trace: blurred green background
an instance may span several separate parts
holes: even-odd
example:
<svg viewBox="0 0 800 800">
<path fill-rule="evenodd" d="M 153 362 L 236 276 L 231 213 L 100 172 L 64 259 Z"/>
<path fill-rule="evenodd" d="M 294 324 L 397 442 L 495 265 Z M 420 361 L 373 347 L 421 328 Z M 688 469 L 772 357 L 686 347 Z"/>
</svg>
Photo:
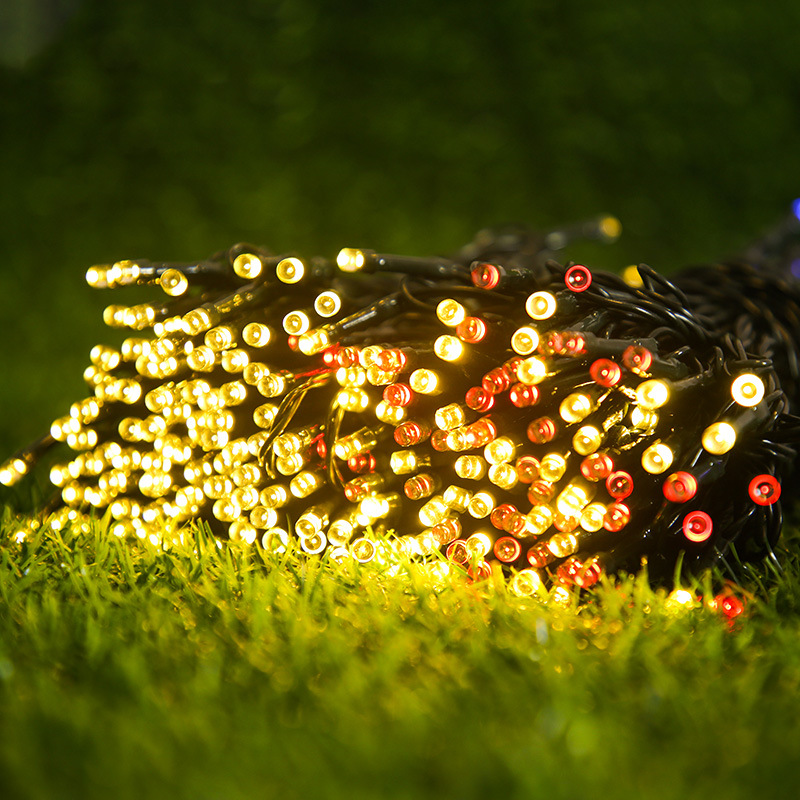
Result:
<svg viewBox="0 0 800 800">
<path fill-rule="evenodd" d="M 350 0 L 135 0 L 5 0 L 0 16 L 0 245 L 0 329 L 3 334 L 0 449 L 4 456 L 37 434 L 85 392 L 80 376 L 92 344 L 107 338 L 98 314 L 113 297 L 92 293 L 81 284 L 86 266 L 122 258 L 191 259 L 243 240 L 310 255 L 353 245 L 418 254 L 450 251 L 486 225 L 520 221 L 542 227 L 607 211 L 622 218 L 625 235 L 615 247 L 587 251 L 592 264 L 611 269 L 642 260 L 664 270 L 734 251 L 781 215 L 800 190 L 800 66 L 797 45 L 800 5 L 793 0 L 675 3 L 522 0 L 357 3 Z"/>
</svg>

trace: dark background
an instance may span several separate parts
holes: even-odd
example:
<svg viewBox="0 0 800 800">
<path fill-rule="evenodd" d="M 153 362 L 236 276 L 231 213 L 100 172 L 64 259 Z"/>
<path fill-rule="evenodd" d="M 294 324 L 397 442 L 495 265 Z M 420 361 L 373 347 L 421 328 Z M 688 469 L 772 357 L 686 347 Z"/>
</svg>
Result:
<svg viewBox="0 0 800 800">
<path fill-rule="evenodd" d="M 80 376 L 92 344 L 108 338 L 99 316 L 103 305 L 121 298 L 92 292 L 81 284 L 88 265 L 129 257 L 182 260 L 201 257 L 236 241 L 252 241 L 310 256 L 353 245 L 421 255 L 452 250 L 486 225 L 516 221 L 545 226 L 610 211 L 623 220 L 624 237 L 610 249 L 588 248 L 583 256 L 593 265 L 615 269 L 640 260 L 663 270 L 733 252 L 783 214 L 799 191 L 800 2 L 783 0 L 758 5 L 749 0 L 692 3 L 522 2 L 518 0 L 356 3 L 351 0 L 134 0 L 7 0 L 0 14 L 0 246 L 0 326 L 3 378 L 0 394 L 0 450 L 3 456 L 32 438 L 85 392 Z"/>
</svg>

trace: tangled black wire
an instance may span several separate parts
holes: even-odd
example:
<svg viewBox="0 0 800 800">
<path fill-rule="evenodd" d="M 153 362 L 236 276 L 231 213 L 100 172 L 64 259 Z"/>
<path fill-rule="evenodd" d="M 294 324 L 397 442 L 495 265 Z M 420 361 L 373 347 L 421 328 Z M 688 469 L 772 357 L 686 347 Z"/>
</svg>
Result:
<svg viewBox="0 0 800 800">
<path fill-rule="evenodd" d="M 645 558 L 654 581 L 669 582 L 676 572 L 773 557 L 782 522 L 780 499 L 796 461 L 800 432 L 800 289 L 791 272 L 800 227 L 794 216 L 737 260 L 683 270 L 669 280 L 643 264 L 626 278 L 551 258 L 575 237 L 614 238 L 616 220 L 607 217 L 543 235 L 518 228 L 485 232 L 450 258 L 415 258 L 344 248 L 335 260 L 274 256 L 264 249 L 240 244 L 203 262 L 182 265 L 132 261 L 90 269 L 86 279 L 97 288 L 142 284 L 159 285 L 168 298 L 160 303 L 106 308 L 106 323 L 132 331 L 119 349 L 97 345 L 85 377 L 93 392 L 54 423 L 49 434 L 14 456 L 0 470 L 0 482 L 11 485 L 30 472 L 42 454 L 63 444 L 69 455 L 49 473 L 57 492 L 44 512 L 54 528 L 106 514 L 112 534 L 163 543 L 200 519 L 218 536 L 278 550 L 293 537 L 308 554 L 380 562 L 389 547 L 485 578 L 497 561 L 522 595 L 547 581 L 589 587 L 605 572 L 636 570 Z"/>
</svg>

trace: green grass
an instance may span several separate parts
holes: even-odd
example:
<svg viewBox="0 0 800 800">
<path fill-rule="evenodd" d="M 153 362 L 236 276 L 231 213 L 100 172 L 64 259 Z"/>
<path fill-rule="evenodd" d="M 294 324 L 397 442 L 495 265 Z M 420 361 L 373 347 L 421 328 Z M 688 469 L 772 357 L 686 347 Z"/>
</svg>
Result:
<svg viewBox="0 0 800 800">
<path fill-rule="evenodd" d="M 716 796 L 734 798 L 794 789 L 800 754 L 795 735 L 800 701 L 800 567 L 787 556 L 785 575 L 747 587 L 757 594 L 734 625 L 704 607 L 676 610 L 641 577 L 603 586 L 585 599 L 565 604 L 512 597 L 501 581 L 472 586 L 460 580 L 439 585 L 425 570 L 405 563 L 391 579 L 372 567 L 286 555 L 271 561 L 258 550 L 216 546 L 201 535 L 198 547 L 167 552 L 93 532 L 40 533 L 21 544 L 10 541 L 8 519 L 0 559 L 0 793 L 5 798 L 251 798 L 599 797 L 676 798 Z"/>
</svg>

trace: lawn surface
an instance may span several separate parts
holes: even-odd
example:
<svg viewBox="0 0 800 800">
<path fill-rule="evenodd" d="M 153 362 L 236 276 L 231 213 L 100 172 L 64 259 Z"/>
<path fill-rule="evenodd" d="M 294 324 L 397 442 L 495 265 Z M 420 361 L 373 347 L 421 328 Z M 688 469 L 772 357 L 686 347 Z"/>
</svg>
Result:
<svg viewBox="0 0 800 800">
<path fill-rule="evenodd" d="M 101 531 L 56 534 L 45 530 L 21 543 L 5 541 L 0 552 L 0 793 L 7 798 L 241 798 L 602 797 L 658 798 L 779 796 L 793 791 L 800 759 L 795 733 L 800 704 L 800 575 L 796 559 L 786 559 L 786 574 L 746 599 L 745 613 L 732 621 L 700 604 L 681 606 L 640 578 L 602 587 L 586 597 L 519 598 L 509 594 L 502 580 L 470 585 L 460 578 L 443 582 L 423 567 L 401 563 L 393 577 L 370 565 L 342 564 L 288 554 L 269 561 L 259 549 L 217 546 L 204 536 L 168 553 L 138 542 L 121 542 Z M 709 601 L 710 586 L 694 586 Z"/>
</svg>

